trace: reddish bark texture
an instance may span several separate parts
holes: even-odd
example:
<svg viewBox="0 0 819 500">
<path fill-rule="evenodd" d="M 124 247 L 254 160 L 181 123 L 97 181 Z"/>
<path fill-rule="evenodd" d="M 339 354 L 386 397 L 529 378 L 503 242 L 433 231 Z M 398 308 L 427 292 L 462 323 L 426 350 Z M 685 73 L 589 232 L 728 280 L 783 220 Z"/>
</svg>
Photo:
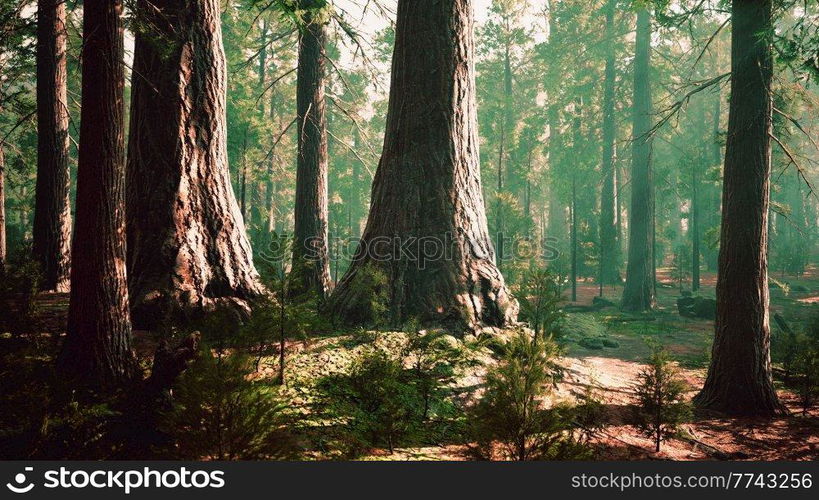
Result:
<svg viewBox="0 0 819 500">
<path fill-rule="evenodd" d="M 495 254 L 488 232 L 480 178 L 476 109 L 472 2 L 468 0 L 399 0 L 389 107 L 383 153 L 374 181 L 370 214 L 355 260 L 331 298 L 330 308 L 338 320 L 357 323 L 372 321 L 367 304 L 379 292 L 388 297 L 392 319 L 396 323 L 412 319 L 459 329 L 474 329 L 484 325 L 503 326 L 515 321 L 518 305 L 510 295 L 495 261 Z M 396 249 L 395 243 L 406 246 L 409 254 Z M 386 280 L 374 279 L 380 273 Z"/>
<path fill-rule="evenodd" d="M 163 320 L 164 308 L 170 308 L 188 315 L 198 315 L 222 303 L 246 310 L 249 299 L 262 293 L 243 221 L 230 181 L 226 137 L 226 65 L 221 36 L 219 3 L 215 0 L 140 0 L 138 7 L 139 30 L 136 34 L 127 176 L 129 290 L 132 297 L 133 319 L 137 327 L 148 328 Z"/>
<path fill-rule="evenodd" d="M 694 400 L 699 406 L 736 415 L 775 415 L 784 411 L 773 386 L 770 356 L 769 300 L 767 255 L 771 160 L 773 52 L 769 36 L 772 31 L 772 0 L 734 0 L 732 5 L 731 92 L 723 187 L 723 204 L 717 288 L 717 315 L 711 363 L 704 387 Z"/>
<path fill-rule="evenodd" d="M 321 298 L 327 294 L 331 286 L 329 267 L 328 238 L 328 142 L 325 94 L 326 76 L 326 57 L 325 53 L 326 29 L 321 21 L 309 14 L 299 40 L 299 53 L 297 77 L 297 117 L 298 151 L 294 219 L 293 276 L 290 281 L 290 295 L 298 295 L 308 292 L 316 292 Z"/>
<path fill-rule="evenodd" d="M 125 260 L 125 225 L 123 195 L 124 173 L 124 154 L 123 91 L 124 85 L 122 0 L 86 0 L 83 8 L 82 107 L 77 187 L 76 221 L 72 252 L 75 258 L 71 268 L 71 287 L 66 341 L 57 364 L 64 380 L 70 380 L 77 384 L 98 387 L 112 387 L 131 379 L 135 374 L 136 363 L 131 348 L 131 326 L 129 315 Z"/>
<path fill-rule="evenodd" d="M 33 255 L 40 266 L 43 276 L 42 289 L 66 292 L 69 284 L 71 218 L 69 195 L 69 147 L 66 75 L 66 57 L 65 4 L 63 0 L 39 0 L 37 15 L 37 45 L 36 49 L 37 87 L 38 156 L 33 233 Z"/>
</svg>

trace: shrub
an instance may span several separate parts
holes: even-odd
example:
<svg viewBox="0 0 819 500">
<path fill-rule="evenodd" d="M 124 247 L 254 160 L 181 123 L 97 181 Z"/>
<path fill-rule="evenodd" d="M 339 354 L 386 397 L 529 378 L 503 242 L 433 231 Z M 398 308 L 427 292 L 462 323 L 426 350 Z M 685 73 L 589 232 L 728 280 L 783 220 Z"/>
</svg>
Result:
<svg viewBox="0 0 819 500">
<path fill-rule="evenodd" d="M 564 316 L 558 307 L 561 300 L 561 290 L 556 278 L 548 269 L 536 269 L 528 273 L 521 284 L 516 295 L 520 305 L 523 320 L 529 323 L 536 335 L 554 333 L 556 323 Z"/>
<path fill-rule="evenodd" d="M 378 337 L 378 332 L 373 330 L 366 329 L 366 328 L 359 327 L 352 330 L 348 339 L 345 339 L 342 343 L 343 346 L 349 349 L 362 345 L 370 344 L 376 341 Z"/>
<path fill-rule="evenodd" d="M 37 299 L 42 281 L 42 275 L 39 265 L 31 258 L 29 252 L 21 252 L 0 267 L 0 309 L 5 309 L 4 314 L 0 315 L 0 333 L 7 332 L 14 334 L 23 334 L 36 332 L 37 326 Z"/>
<path fill-rule="evenodd" d="M 345 306 L 357 320 L 357 322 L 370 325 L 375 328 L 386 324 L 390 321 L 389 314 L 390 310 L 389 305 L 390 301 L 389 286 L 387 275 L 374 265 L 371 264 L 358 269 L 348 292 L 351 301 Z"/>
<path fill-rule="evenodd" d="M 322 305 L 322 298 L 314 291 L 291 296 L 290 283 L 291 274 L 287 270 L 287 260 L 292 249 L 292 238 L 274 233 L 270 237 L 257 263 L 262 281 L 273 296 L 258 300 L 253 306 L 253 314 L 248 322 L 242 329 L 244 338 L 250 342 L 251 348 L 256 353 L 256 367 L 257 371 L 263 355 L 277 341 L 279 357 L 277 382 L 283 385 L 285 370 L 286 340 L 292 338 L 307 338 L 310 333 L 329 330 L 329 325 L 320 312 Z"/>
<path fill-rule="evenodd" d="M 318 384 L 320 397 L 329 417 L 344 423 L 344 434 L 342 438 L 345 442 L 347 455 L 360 455 L 367 447 L 386 446 L 391 454 L 398 443 L 412 437 L 417 431 L 422 418 L 423 400 L 418 388 L 413 384 L 409 372 L 403 368 L 402 360 L 377 349 L 373 349 L 364 352 L 353 364 L 349 374 L 324 377 Z"/>
<path fill-rule="evenodd" d="M 606 326 L 590 314 L 567 314 L 555 324 L 557 334 L 555 337 L 561 340 L 579 341 L 583 338 L 601 338 L 607 335 L 607 331 Z"/>
<path fill-rule="evenodd" d="M 442 332 L 427 332 L 414 329 L 409 332 L 409 340 L 403 354 L 410 364 L 411 383 L 415 386 L 423 404 L 421 411 L 421 420 L 427 420 L 431 412 L 435 414 L 443 414 L 452 409 L 451 405 L 446 405 L 447 386 L 455 380 L 455 369 L 461 364 L 466 362 L 460 349 L 448 341 L 451 337 Z"/>
<path fill-rule="evenodd" d="M 796 390 L 804 414 L 816 403 L 819 398 L 819 342 L 810 338 L 803 338 L 800 343 L 803 346 L 795 357 L 793 364 L 794 375 L 796 375 Z"/>
<path fill-rule="evenodd" d="M 573 434 L 572 407 L 563 405 L 543 409 L 541 398 L 550 393 L 556 383 L 562 377 L 562 371 L 554 359 L 560 354 L 557 344 L 540 336 L 531 337 L 521 330 L 506 346 L 497 365 L 489 369 L 486 375 L 483 396 L 469 411 L 470 426 L 475 444 L 471 449 L 477 457 L 484 459 L 542 460 L 547 459 L 578 459 L 588 456 L 588 449 L 577 441 Z"/>
<path fill-rule="evenodd" d="M 583 393 L 578 396 L 578 403 L 571 410 L 571 417 L 573 425 L 577 428 L 577 434 L 581 443 L 588 442 L 592 436 L 596 435 L 605 426 L 606 418 L 605 408 L 599 393 L 595 388 L 596 382 L 593 378 L 586 387 Z"/>
<path fill-rule="evenodd" d="M 251 459 L 281 459 L 293 456 L 295 448 L 284 417 L 285 406 L 280 402 L 276 389 L 247 379 L 249 359 L 241 354 L 226 355 L 222 354 L 213 355 L 211 349 L 205 348 L 180 378 L 174 392 L 174 408 L 162 416 L 161 428 L 171 436 L 175 444 L 173 453 L 182 459 L 246 460 Z"/>
<path fill-rule="evenodd" d="M 811 317 L 803 333 L 795 335 L 795 345 L 791 368 L 796 380 L 796 388 L 804 414 L 814 405 L 819 397 L 819 311 L 815 311 Z"/>
<path fill-rule="evenodd" d="M 656 453 L 660 451 L 662 441 L 676 434 L 679 429 L 679 425 L 690 417 L 691 407 L 689 403 L 684 400 L 686 385 L 681 379 L 677 367 L 673 365 L 667 352 L 661 349 L 655 349 L 649 360 L 647 367 L 640 372 L 636 389 L 638 404 L 635 410 L 635 423 L 642 433 L 654 440 Z"/>
<path fill-rule="evenodd" d="M 603 349 L 605 345 L 603 339 L 598 337 L 590 338 L 591 337 L 586 337 L 581 339 L 578 343 L 581 346 L 587 349 L 595 350 L 599 350 Z"/>
</svg>

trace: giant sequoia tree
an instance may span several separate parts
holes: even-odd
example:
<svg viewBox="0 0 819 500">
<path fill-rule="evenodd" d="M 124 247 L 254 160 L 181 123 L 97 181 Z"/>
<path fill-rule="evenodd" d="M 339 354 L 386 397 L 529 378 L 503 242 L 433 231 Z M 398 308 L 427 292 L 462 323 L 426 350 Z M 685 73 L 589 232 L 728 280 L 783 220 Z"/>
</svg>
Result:
<svg viewBox="0 0 819 500">
<path fill-rule="evenodd" d="M 290 293 L 295 295 L 313 291 L 324 297 L 330 288 L 328 237 L 328 140 L 325 96 L 326 30 L 320 11 L 307 11 L 299 39 L 297 82 L 297 118 L 298 150 L 295 199 L 293 261 Z"/>
<path fill-rule="evenodd" d="M 70 255 L 70 238 L 71 220 L 69 200 L 69 147 L 66 75 L 66 47 L 65 4 L 63 0 L 39 0 L 37 15 L 37 45 L 36 50 L 37 72 L 37 107 L 38 151 L 35 211 L 33 231 L 33 253 L 43 272 L 43 288 L 48 290 L 66 291 L 68 286 Z"/>
<path fill-rule="evenodd" d="M 773 55 L 770 37 L 773 30 L 771 0 L 734 0 L 732 4 L 731 91 L 723 186 L 723 202 L 717 289 L 717 316 L 711 363 L 705 385 L 695 400 L 700 406 L 739 415 L 773 415 L 783 411 L 773 386 L 770 359 L 769 302 L 767 261 L 769 194 L 770 196 Z"/>
<path fill-rule="evenodd" d="M 64 378 L 78 384 L 99 387 L 112 386 L 132 378 L 136 364 L 131 348 L 131 326 L 129 316 L 125 261 L 125 226 L 123 195 L 124 169 L 124 85 L 122 0 L 85 0 L 83 11 L 83 25 L 81 121 L 76 202 L 76 221 L 72 252 L 76 257 L 72 264 L 67 336 L 57 365 Z"/>
<path fill-rule="evenodd" d="M 196 315 L 219 303 L 229 303 L 241 308 L 247 307 L 247 300 L 261 293 L 244 224 L 230 182 L 226 144 L 226 66 L 221 32 L 218 0 L 139 0 L 132 89 L 130 136 L 127 169 L 127 214 L 129 288 L 135 325 L 149 327 L 158 319 L 158 307 L 174 307 Z"/>
<path fill-rule="evenodd" d="M 622 298 L 622 309 L 629 311 L 644 311 L 652 308 L 655 304 L 653 265 L 653 230 L 654 196 L 652 165 L 652 140 L 650 136 L 652 107 L 650 87 L 651 13 L 645 8 L 639 8 L 637 15 L 637 24 L 634 69 L 632 170 L 631 181 L 631 203 L 629 213 L 629 243 L 626 282 Z"/>
<path fill-rule="evenodd" d="M 331 298 L 330 309 L 339 319 L 349 322 L 366 322 L 372 319 L 372 302 L 377 295 L 388 297 L 394 322 L 415 318 L 430 323 L 470 328 L 486 325 L 504 325 L 515 320 L 517 308 L 495 263 L 495 255 L 488 232 L 480 180 L 475 92 L 472 2 L 468 0 L 399 0 L 386 131 L 382 156 L 374 180 L 369 218 L 353 262 Z"/>
</svg>

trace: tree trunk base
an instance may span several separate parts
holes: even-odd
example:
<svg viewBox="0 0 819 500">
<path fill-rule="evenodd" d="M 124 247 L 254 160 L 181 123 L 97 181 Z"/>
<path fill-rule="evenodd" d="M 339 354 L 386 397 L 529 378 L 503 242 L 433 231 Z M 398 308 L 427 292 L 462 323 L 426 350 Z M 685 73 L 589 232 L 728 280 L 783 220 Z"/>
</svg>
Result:
<svg viewBox="0 0 819 500">
<path fill-rule="evenodd" d="M 248 318 L 251 313 L 251 298 L 240 298 L 242 294 L 236 293 L 240 296 L 212 297 L 207 297 L 197 294 L 193 291 L 175 289 L 162 291 L 155 290 L 133 298 L 131 306 L 132 323 L 134 328 L 140 330 L 152 330 L 164 325 L 186 324 L 196 321 L 217 310 L 226 308 L 235 311 L 241 318 Z"/>
<path fill-rule="evenodd" d="M 772 386 L 760 392 L 755 390 L 753 394 L 740 395 L 729 389 L 715 388 L 706 383 L 705 387 L 693 398 L 694 405 L 700 409 L 713 411 L 732 416 L 768 417 L 769 418 L 785 416 L 790 413 L 786 407 L 779 400 Z"/>
</svg>

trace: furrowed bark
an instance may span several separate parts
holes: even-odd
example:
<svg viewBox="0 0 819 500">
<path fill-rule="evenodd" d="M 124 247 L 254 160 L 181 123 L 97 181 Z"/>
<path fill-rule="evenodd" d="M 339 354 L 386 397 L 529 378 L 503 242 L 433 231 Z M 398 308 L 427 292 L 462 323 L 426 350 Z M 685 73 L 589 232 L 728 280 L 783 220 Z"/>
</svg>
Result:
<svg viewBox="0 0 819 500">
<path fill-rule="evenodd" d="M 609 48 L 606 56 L 605 69 L 602 131 L 603 135 L 602 176 L 600 221 L 600 293 L 602 297 L 604 285 L 619 282 L 617 242 L 617 229 L 615 225 L 615 167 L 614 163 L 616 126 L 614 117 L 615 81 L 614 26 L 615 2 L 610 0 L 606 7 L 606 37 Z"/>
<path fill-rule="evenodd" d="M 711 363 L 705 385 L 694 401 L 701 407 L 736 415 L 772 416 L 786 412 L 773 387 L 770 353 L 768 266 L 767 257 L 771 159 L 773 53 L 770 37 L 773 28 L 771 0 L 734 0 L 732 4 L 732 62 L 731 93 L 723 188 L 723 203 L 717 288 L 717 314 Z"/>
<path fill-rule="evenodd" d="M 644 311 L 652 309 L 655 303 L 654 278 L 653 218 L 654 214 L 654 192 L 652 166 L 652 139 L 649 135 L 651 128 L 651 115 L 650 68 L 651 14 L 647 9 L 640 9 L 637 14 L 637 28 L 635 56 L 633 114 L 633 139 L 630 218 L 629 223 L 629 243 L 626 281 L 621 304 L 622 309 L 628 311 Z"/>
<path fill-rule="evenodd" d="M 517 303 L 511 296 L 495 261 L 495 254 L 488 231 L 480 179 L 475 88 L 472 2 L 468 0 L 399 0 L 389 108 L 383 152 L 373 183 L 370 215 L 354 260 L 330 300 L 329 308 L 334 317 L 346 323 L 366 323 L 374 320 L 367 304 L 379 293 L 387 295 L 393 323 L 416 319 L 423 323 L 447 326 L 454 329 L 474 329 L 485 325 L 504 326 L 516 321 Z M 373 272 L 384 274 L 386 280 L 373 279 Z"/>
<path fill-rule="evenodd" d="M 294 219 L 294 238 L 292 262 L 293 275 L 290 280 L 289 295 L 296 296 L 311 292 L 316 293 L 322 298 L 326 296 L 331 287 L 329 264 L 328 231 L 328 139 L 325 95 L 326 75 L 326 28 L 323 21 L 314 18 L 311 13 L 306 20 L 299 39 L 297 82 L 297 121 L 298 151 Z"/>
<path fill-rule="evenodd" d="M 204 314 L 219 305 L 227 305 L 248 312 L 248 301 L 262 293 L 243 219 L 231 186 L 226 141 L 226 65 L 221 36 L 219 3 L 215 0 L 140 0 L 137 13 L 140 28 L 136 33 L 132 93 L 130 137 L 127 169 L 128 245 L 129 287 L 133 302 L 132 309 L 135 326 L 149 329 L 163 319 L 164 308 L 171 308 L 187 316 Z"/>
<path fill-rule="evenodd" d="M 124 149 L 123 96 L 124 82 L 122 1 L 118 0 L 86 0 L 83 8 L 82 103 L 77 189 L 76 221 L 72 252 L 76 257 L 72 264 L 67 336 L 58 360 L 58 371 L 62 379 L 75 385 L 99 388 L 113 388 L 133 379 L 137 368 L 132 351 L 125 262 L 125 225 L 123 195 L 124 169 Z"/>
<path fill-rule="evenodd" d="M 41 268 L 43 280 L 42 289 L 67 292 L 69 283 L 71 218 L 69 195 L 69 147 L 66 75 L 66 58 L 65 3 L 61 0 L 39 0 L 37 15 L 37 44 L 36 48 L 37 88 L 38 157 L 33 232 L 33 255 Z"/>
</svg>

